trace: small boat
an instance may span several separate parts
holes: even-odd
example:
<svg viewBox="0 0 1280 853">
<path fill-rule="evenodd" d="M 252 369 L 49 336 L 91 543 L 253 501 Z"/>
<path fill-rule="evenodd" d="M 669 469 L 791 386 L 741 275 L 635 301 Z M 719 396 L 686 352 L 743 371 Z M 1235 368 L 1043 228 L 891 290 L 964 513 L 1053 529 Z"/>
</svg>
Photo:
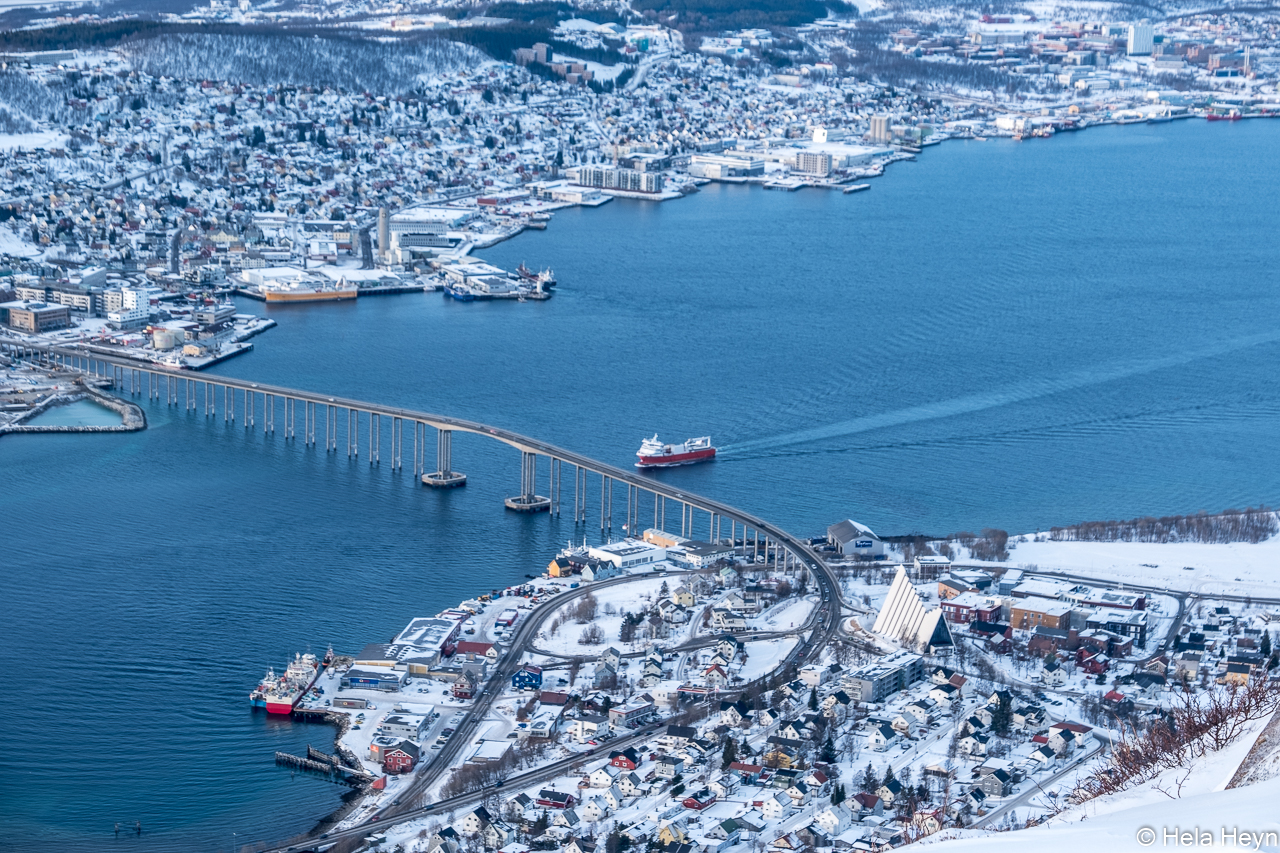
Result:
<svg viewBox="0 0 1280 853">
<path fill-rule="evenodd" d="M 473 301 L 477 298 L 474 292 L 461 286 L 451 283 L 447 283 L 444 288 L 444 291 L 447 296 L 460 301 Z"/>
<path fill-rule="evenodd" d="M 712 444 L 710 437 L 690 438 L 680 445 L 663 444 L 656 434 L 650 439 L 645 439 L 637 452 L 636 468 L 644 468 L 671 467 L 711 460 L 715 457 L 717 450 Z"/>
</svg>

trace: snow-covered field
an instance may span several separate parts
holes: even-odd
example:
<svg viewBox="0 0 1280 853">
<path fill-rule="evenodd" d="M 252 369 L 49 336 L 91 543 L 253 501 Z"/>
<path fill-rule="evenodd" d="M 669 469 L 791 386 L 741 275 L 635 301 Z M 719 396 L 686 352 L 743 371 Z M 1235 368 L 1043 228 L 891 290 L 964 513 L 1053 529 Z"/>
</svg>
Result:
<svg viewBox="0 0 1280 853">
<path fill-rule="evenodd" d="M 1271 779 L 1246 787 L 1225 790 L 1235 771 L 1250 750 L 1265 721 L 1256 722 L 1249 733 L 1221 751 L 1205 757 L 1184 770 L 1169 771 L 1154 781 L 1122 793 L 1097 799 L 1062 813 L 1043 825 L 1015 833 L 980 833 L 962 830 L 960 838 L 933 837 L 927 840 L 947 851 L 1035 850 L 1039 853 L 1077 853 L 1081 850 L 1112 851 L 1181 847 L 1280 850 L 1280 813 L 1273 806 L 1280 794 L 1280 779 Z M 1164 834 L 1195 831 L 1197 841 L 1180 843 Z M 1256 843 L 1252 840 L 1239 844 L 1239 832 L 1272 834 Z M 1235 830 L 1237 844 L 1222 836 Z M 1207 843 L 1200 834 L 1211 833 Z"/>
<path fill-rule="evenodd" d="M 597 656 L 610 645 L 623 648 L 619 638 L 623 612 L 638 612 L 646 610 L 656 601 L 664 581 L 673 590 L 681 583 L 678 577 L 639 577 L 632 582 L 602 589 L 592 592 L 598 603 L 598 612 L 593 624 L 600 627 L 604 635 L 603 644 L 583 644 L 580 639 L 587 625 L 578 623 L 567 615 L 578 603 L 579 599 L 568 602 L 544 623 L 545 627 L 539 633 L 536 646 L 543 651 L 566 655 Z M 551 627 L 557 620 L 562 623 L 555 633 L 551 634 Z"/>
<path fill-rule="evenodd" d="M 14 134 L 0 134 L 0 150 L 8 151 L 21 148 L 29 151 L 36 148 L 50 148 L 61 147 L 66 144 L 67 138 L 66 134 L 55 131 Z M 0 0 L 0 9 L 4 4 L 4 0 Z"/>
<path fill-rule="evenodd" d="M 1005 565 L 1011 567 L 1034 565 L 1043 571 L 1060 571 L 1086 576 L 1110 583 L 1131 583 L 1210 595 L 1220 594 L 1280 597 L 1280 536 L 1255 544 L 1156 543 L 1031 541 L 1027 541 L 1019 541 Z"/>
</svg>

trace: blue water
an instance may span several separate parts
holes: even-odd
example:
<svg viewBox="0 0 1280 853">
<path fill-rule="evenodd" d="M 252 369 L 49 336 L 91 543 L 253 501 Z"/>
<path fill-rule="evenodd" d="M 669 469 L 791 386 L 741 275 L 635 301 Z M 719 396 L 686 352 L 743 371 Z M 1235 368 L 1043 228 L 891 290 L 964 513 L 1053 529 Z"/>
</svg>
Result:
<svg viewBox="0 0 1280 853">
<path fill-rule="evenodd" d="M 63 405 L 54 406 L 25 421 L 26 425 L 57 426 L 119 426 L 123 420 L 119 414 L 100 404 L 86 399 Z"/>
<path fill-rule="evenodd" d="M 942 533 L 993 526 L 1024 532 L 1062 522 L 1280 502 L 1280 412 L 1277 209 L 1280 204 L 1280 123 L 1257 122 L 1106 128 L 1044 141 L 947 143 L 893 169 L 867 193 L 781 192 L 713 185 L 687 200 L 658 205 L 618 200 L 597 210 L 559 212 L 550 227 L 479 254 L 500 265 L 554 266 L 562 287 L 549 303 L 451 303 L 435 293 L 266 309 L 281 325 L 218 372 L 494 422 L 624 465 L 642 437 L 710 435 L 726 450 L 716 463 L 658 475 L 812 535 L 850 515 L 885 533 Z M 264 670 L 301 649 L 351 651 L 462 598 L 540 570 L 573 524 L 502 512 L 501 499 L 519 489 L 517 452 L 467 435 L 454 437 L 454 467 L 471 475 L 467 489 L 435 494 L 390 471 L 385 432 L 382 466 L 327 453 L 214 420 L 142 398 L 152 428 L 132 435 L 18 436 L 0 439 L 6 546 L 0 553 L 4 659 L 11 665 L 5 749 L 0 758 L 0 849 L 215 850 L 303 831 L 337 804 L 338 788 L 273 767 L 272 751 L 330 745 L 330 729 L 265 719 L 249 710 L 246 695 Z M 142 819 L 144 836 L 112 836 L 112 823 Z"/>
</svg>

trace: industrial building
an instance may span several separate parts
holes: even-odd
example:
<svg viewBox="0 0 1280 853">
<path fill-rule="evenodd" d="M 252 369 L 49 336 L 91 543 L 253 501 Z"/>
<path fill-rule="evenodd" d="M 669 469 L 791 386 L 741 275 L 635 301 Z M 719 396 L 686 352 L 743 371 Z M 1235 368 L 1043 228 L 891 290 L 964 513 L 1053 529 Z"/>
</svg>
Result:
<svg viewBox="0 0 1280 853">
<path fill-rule="evenodd" d="M 35 334 L 65 328 L 70 325 L 70 309 L 64 305 L 53 305 L 42 302 L 27 302 L 15 301 L 0 304 L 0 322 L 15 330 Z"/>
<path fill-rule="evenodd" d="M 885 545 L 871 529 L 849 519 L 847 519 L 827 527 L 827 542 L 845 556 L 856 556 L 876 558 L 885 556 Z"/>
<path fill-rule="evenodd" d="M 587 553 L 598 560 L 611 563 L 619 569 L 623 569 L 655 562 L 665 559 L 667 550 L 642 541 L 633 539 L 624 539 L 622 541 L 589 548 Z"/>
<path fill-rule="evenodd" d="M 721 154 L 696 154 L 691 157 L 688 171 L 691 176 L 712 179 L 737 178 L 759 176 L 764 174 L 765 163 L 763 159 L 750 154 L 729 152 Z"/>
</svg>

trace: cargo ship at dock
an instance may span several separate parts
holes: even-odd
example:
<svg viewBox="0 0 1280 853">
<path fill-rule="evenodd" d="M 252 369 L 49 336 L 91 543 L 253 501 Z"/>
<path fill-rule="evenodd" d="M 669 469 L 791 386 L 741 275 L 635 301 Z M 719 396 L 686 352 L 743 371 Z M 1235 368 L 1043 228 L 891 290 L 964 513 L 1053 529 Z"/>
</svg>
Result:
<svg viewBox="0 0 1280 853">
<path fill-rule="evenodd" d="M 277 677 L 272 669 L 268 669 L 264 678 L 250 695 L 251 705 L 255 708 L 264 708 L 268 713 L 289 715 L 314 685 L 322 669 L 315 656 L 309 653 L 295 653 L 295 658 L 288 665 L 283 675 Z M 332 650 L 325 657 L 325 665 L 332 660 Z"/>
<path fill-rule="evenodd" d="M 681 444 L 675 445 L 662 443 L 655 434 L 653 438 L 644 440 L 637 452 L 636 468 L 649 468 L 670 467 L 708 461 L 715 457 L 717 450 L 712 444 L 709 436 L 688 439 Z"/>
<path fill-rule="evenodd" d="M 549 289 L 555 287 L 557 282 L 551 269 L 547 269 L 540 272 L 535 272 L 529 268 L 522 262 L 517 268 L 516 272 L 523 281 L 539 287 L 539 289 Z"/>
</svg>

